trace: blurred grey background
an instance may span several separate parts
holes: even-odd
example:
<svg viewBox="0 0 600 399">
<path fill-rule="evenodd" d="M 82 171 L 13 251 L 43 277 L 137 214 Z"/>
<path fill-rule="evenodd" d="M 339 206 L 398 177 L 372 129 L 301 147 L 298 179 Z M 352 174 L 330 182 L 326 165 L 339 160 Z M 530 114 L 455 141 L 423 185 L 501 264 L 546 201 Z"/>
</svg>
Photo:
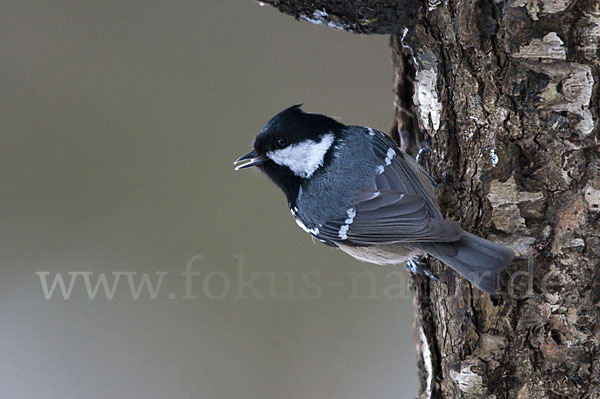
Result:
<svg viewBox="0 0 600 399">
<path fill-rule="evenodd" d="M 233 172 L 232 161 L 249 150 L 254 135 L 273 114 L 290 105 L 305 101 L 307 110 L 339 117 L 344 122 L 387 130 L 392 119 L 392 71 L 387 36 L 357 36 L 298 21 L 250 1 L 77 1 L 31 2 L 3 0 L 0 15 L 0 257 L 0 398 L 404 398 L 416 395 L 411 302 L 403 269 L 362 264 L 313 241 L 293 223 L 282 194 L 256 171 Z M 91 300 L 84 282 L 87 275 L 93 287 L 102 274 L 110 284 L 121 273 L 112 300 L 101 289 Z M 41 281 L 53 282 L 58 272 L 67 286 L 74 277 L 71 295 L 65 300 L 57 286 L 48 300 Z M 128 278 L 138 284 L 145 272 L 153 285 L 163 278 L 154 300 L 144 287 L 134 300 Z M 187 265 L 200 276 L 183 277 Z"/>
</svg>

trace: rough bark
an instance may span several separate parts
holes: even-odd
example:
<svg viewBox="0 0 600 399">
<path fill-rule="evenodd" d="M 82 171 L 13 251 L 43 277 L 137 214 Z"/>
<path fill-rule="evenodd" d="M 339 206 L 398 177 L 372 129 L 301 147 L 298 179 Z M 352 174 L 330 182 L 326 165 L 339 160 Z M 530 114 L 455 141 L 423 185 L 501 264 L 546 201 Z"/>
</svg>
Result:
<svg viewBox="0 0 600 399">
<path fill-rule="evenodd" d="M 417 348 L 421 398 L 600 398 L 600 145 L 598 84 L 600 76 L 600 3 L 596 0 L 514 0 L 510 1 L 440 0 L 419 1 L 411 4 L 410 18 L 392 17 L 408 3 L 393 1 L 287 1 L 266 1 L 295 16 L 355 32 L 391 32 L 391 48 L 395 68 L 396 116 L 393 132 L 406 150 L 414 154 L 417 144 L 423 140 L 434 150 L 430 154 L 433 176 L 444 183 L 439 201 L 449 218 L 459 221 L 464 228 L 511 247 L 519 255 L 504 277 L 499 294 L 494 298 L 477 290 L 438 262 L 428 261 L 443 284 L 420 277 L 414 278 L 415 337 Z M 368 18 L 368 29 L 356 27 L 361 18 Z M 362 8 L 370 5 L 372 13 L 367 15 Z"/>
<path fill-rule="evenodd" d="M 380 0 L 376 1 L 370 0 L 265 0 L 258 3 L 274 5 L 280 11 L 293 16 L 297 19 L 302 19 L 317 24 L 326 25 L 333 28 L 340 29 L 355 33 L 396 33 L 411 20 L 417 11 L 415 3 L 409 0 Z"/>
</svg>

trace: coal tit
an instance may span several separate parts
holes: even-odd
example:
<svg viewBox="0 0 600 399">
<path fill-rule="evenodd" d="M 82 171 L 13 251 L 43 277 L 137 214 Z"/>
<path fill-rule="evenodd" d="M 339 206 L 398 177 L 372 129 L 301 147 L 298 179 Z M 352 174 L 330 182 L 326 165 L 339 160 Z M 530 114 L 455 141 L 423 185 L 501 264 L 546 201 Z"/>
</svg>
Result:
<svg viewBox="0 0 600 399">
<path fill-rule="evenodd" d="M 499 272 L 508 267 L 514 256 L 512 250 L 464 231 L 457 223 L 444 219 L 437 205 L 435 189 L 431 178 L 414 159 L 399 149 L 389 136 L 372 128 L 357 126 L 347 126 L 327 116 L 304 112 L 298 104 L 281 112 L 269 120 L 254 140 L 253 150 L 235 161 L 236 170 L 257 166 L 284 192 L 292 215 L 299 226 L 318 240 L 329 246 L 336 247 L 362 261 L 378 264 L 396 264 L 408 262 L 412 270 L 419 267 L 414 258 L 426 253 L 442 261 L 483 291 L 490 293 L 497 291 Z"/>
</svg>

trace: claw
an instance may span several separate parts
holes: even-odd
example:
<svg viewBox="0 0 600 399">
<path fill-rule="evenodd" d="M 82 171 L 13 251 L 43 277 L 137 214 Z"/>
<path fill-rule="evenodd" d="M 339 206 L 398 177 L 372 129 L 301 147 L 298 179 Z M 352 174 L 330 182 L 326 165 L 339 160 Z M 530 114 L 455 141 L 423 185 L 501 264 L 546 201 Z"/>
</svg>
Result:
<svg viewBox="0 0 600 399">
<path fill-rule="evenodd" d="M 405 265 L 405 267 L 409 272 L 413 274 L 417 274 L 419 273 L 419 269 L 418 262 L 413 258 L 409 258 Z"/>
<path fill-rule="evenodd" d="M 437 282 L 440 282 L 440 280 L 435 276 L 431 270 L 431 269 L 425 267 L 422 272 L 431 279 Z"/>
<path fill-rule="evenodd" d="M 440 281 L 427 266 L 424 261 L 422 256 L 413 257 L 408 259 L 407 263 L 405 265 L 406 269 L 413 274 L 418 274 L 422 273 L 431 279 L 437 282 L 441 282 Z"/>
</svg>

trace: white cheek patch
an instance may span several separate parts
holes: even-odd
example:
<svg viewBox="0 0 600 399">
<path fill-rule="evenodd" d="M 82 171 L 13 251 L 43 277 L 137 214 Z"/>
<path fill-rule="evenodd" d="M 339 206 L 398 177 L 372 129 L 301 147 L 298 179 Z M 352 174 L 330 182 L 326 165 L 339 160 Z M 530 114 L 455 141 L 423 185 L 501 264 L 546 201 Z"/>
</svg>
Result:
<svg viewBox="0 0 600 399">
<path fill-rule="evenodd" d="M 322 135 L 320 143 L 312 140 L 307 140 L 294 144 L 282 149 L 269 151 L 266 155 L 277 164 L 281 166 L 286 166 L 296 175 L 303 178 L 310 178 L 315 171 L 323 164 L 325 155 L 331 146 L 334 140 L 334 135 L 331 133 Z"/>
</svg>

